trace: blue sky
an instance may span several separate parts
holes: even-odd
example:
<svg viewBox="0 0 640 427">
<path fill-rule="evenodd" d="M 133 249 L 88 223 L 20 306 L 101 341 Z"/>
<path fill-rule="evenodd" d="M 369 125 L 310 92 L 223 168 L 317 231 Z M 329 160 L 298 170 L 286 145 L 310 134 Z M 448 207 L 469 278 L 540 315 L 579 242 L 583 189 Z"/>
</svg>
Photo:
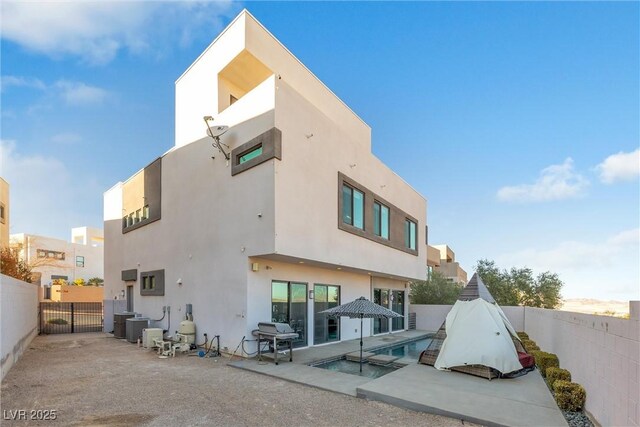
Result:
<svg viewBox="0 0 640 427">
<path fill-rule="evenodd" d="M 565 298 L 640 299 L 640 209 L 639 4 L 609 2 L 565 3 L 477 2 L 342 3 L 116 2 L 28 3 L 2 2 L 1 175 L 11 183 L 11 233 L 26 232 L 68 239 L 71 226 L 102 226 L 102 193 L 118 181 L 123 180 L 173 145 L 174 81 L 244 6 L 373 128 L 373 152 L 427 198 L 430 243 L 449 243 L 468 272 L 479 258 L 494 259 L 500 267 L 528 266 L 537 271 L 557 271 L 565 282 Z"/>
</svg>

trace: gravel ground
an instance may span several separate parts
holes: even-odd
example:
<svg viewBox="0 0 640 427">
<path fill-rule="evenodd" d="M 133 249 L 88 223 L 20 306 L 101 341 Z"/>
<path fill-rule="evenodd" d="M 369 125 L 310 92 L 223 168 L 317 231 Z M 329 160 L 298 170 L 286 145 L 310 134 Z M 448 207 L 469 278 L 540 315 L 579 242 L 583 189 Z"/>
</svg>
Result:
<svg viewBox="0 0 640 427">
<path fill-rule="evenodd" d="M 563 414 L 568 423 L 570 427 L 593 427 L 592 423 L 588 416 L 582 412 L 575 412 L 563 411 Z"/>
<path fill-rule="evenodd" d="M 226 366 L 227 359 L 200 358 L 181 355 L 173 359 L 159 359 L 155 353 L 99 333 L 37 336 L 28 350 L 3 380 L 1 391 L 2 426 L 48 425 L 94 426 L 175 425 L 260 426 L 452 426 L 470 425 L 459 420 L 406 410 L 379 402 L 368 401 L 284 381 Z M 33 421 L 28 419 L 42 414 L 31 410 L 56 410 L 56 421 Z M 27 420 L 7 421 L 16 410 L 25 410 Z"/>
</svg>

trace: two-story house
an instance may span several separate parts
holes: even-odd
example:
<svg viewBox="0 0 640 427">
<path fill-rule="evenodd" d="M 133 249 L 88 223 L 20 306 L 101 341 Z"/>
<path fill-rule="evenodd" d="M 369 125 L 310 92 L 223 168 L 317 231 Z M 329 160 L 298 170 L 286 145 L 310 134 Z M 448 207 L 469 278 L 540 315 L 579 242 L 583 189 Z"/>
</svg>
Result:
<svg viewBox="0 0 640 427">
<path fill-rule="evenodd" d="M 405 315 L 405 319 L 365 321 L 364 336 L 406 329 L 408 309 L 408 281 L 426 278 L 427 255 L 426 234 L 427 200 L 371 153 L 371 129 L 247 11 L 242 11 L 175 83 L 175 146 L 125 181 L 118 183 L 104 194 L 105 266 L 105 299 L 127 297 L 128 308 L 153 319 L 162 316 L 162 306 L 171 306 L 172 320 L 155 323 L 173 333 L 191 303 L 199 343 L 204 333 L 221 335 L 221 346 L 232 349 L 262 321 L 287 322 L 301 334 L 296 346 L 310 346 L 359 337 L 360 321 L 328 318 L 319 311 L 364 296 Z M 209 129 L 219 136 L 217 140 L 208 135 Z"/>
</svg>

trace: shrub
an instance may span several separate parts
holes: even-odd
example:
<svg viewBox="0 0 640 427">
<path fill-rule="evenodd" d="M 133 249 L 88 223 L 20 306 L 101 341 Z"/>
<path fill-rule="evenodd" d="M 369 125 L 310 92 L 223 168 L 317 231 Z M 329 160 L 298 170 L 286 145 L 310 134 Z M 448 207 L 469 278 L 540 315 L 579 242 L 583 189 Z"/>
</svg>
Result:
<svg viewBox="0 0 640 427">
<path fill-rule="evenodd" d="M 524 332 L 517 332 L 518 337 L 522 340 L 528 340 L 529 338 L 528 334 Z"/>
<path fill-rule="evenodd" d="M 534 341 L 529 339 L 523 339 L 521 342 L 525 350 L 529 353 L 533 351 L 541 350 L 540 349 Z"/>
<path fill-rule="evenodd" d="M 559 362 L 558 357 L 554 354 L 540 351 L 533 355 L 535 356 L 536 364 L 540 370 L 543 377 L 545 377 L 547 368 L 554 367 L 559 368 Z"/>
<path fill-rule="evenodd" d="M 553 387 L 554 388 L 555 398 L 559 408 L 564 411 L 571 411 L 573 412 L 582 410 L 586 399 L 586 393 L 584 389 L 581 385 L 567 381 L 561 380 L 556 380 Z"/>
<path fill-rule="evenodd" d="M 46 322 L 50 324 L 61 325 L 65 325 L 69 323 L 64 319 L 60 318 L 53 318 L 55 319 L 50 319 Z"/>
<path fill-rule="evenodd" d="M 546 371 L 546 376 L 548 384 L 553 388 L 555 382 L 559 380 L 571 382 L 571 375 L 569 371 L 565 369 L 554 367 L 549 367 Z"/>
</svg>

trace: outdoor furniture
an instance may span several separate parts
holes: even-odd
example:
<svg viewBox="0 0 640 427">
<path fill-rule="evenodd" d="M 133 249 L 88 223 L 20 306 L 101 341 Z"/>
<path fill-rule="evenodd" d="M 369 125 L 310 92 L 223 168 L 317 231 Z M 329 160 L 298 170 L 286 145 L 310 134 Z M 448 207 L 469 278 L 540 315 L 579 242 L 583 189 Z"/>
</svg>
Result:
<svg viewBox="0 0 640 427">
<path fill-rule="evenodd" d="M 277 366 L 278 364 L 278 348 L 284 344 L 288 345 L 290 360 L 289 358 L 290 363 L 292 360 L 293 346 L 293 341 L 299 338 L 299 334 L 294 331 L 288 323 L 259 322 L 258 325 L 258 329 L 252 331 L 252 334 L 257 337 L 258 355 L 258 360 L 262 362 L 261 342 L 268 342 L 272 343 L 274 354 L 274 361 Z"/>
</svg>

